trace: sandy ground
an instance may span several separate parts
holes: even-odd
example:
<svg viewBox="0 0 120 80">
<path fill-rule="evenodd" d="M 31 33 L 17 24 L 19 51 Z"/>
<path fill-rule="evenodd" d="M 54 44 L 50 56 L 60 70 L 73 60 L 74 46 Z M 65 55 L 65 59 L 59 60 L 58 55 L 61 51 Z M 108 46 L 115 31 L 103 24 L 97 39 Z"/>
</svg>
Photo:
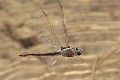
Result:
<svg viewBox="0 0 120 80">
<path fill-rule="evenodd" d="M 61 25 L 58 26 L 60 20 L 59 15 L 59 9 L 56 4 L 56 0 L 0 0 L 0 80 L 91 80 L 119 80 L 120 76 L 120 54 L 119 50 L 120 44 L 120 14 L 119 16 L 120 10 L 120 0 L 60 0 L 61 3 L 63 7 L 65 18 L 65 22 L 69 37 L 69 44 L 73 47 L 79 47 L 83 49 L 83 53 L 81 56 L 80 60 L 76 58 L 70 60 L 73 60 L 73 65 L 69 62 L 67 62 L 68 65 L 65 64 L 52 65 L 48 63 L 54 61 L 53 57 L 28 57 L 22 58 L 18 56 L 18 54 L 24 51 L 34 52 L 41 51 L 51 51 L 43 42 L 39 37 L 40 35 L 45 33 L 39 33 L 38 31 L 39 29 L 36 23 L 38 23 L 38 21 L 42 25 L 43 21 L 41 18 L 37 20 L 33 19 L 36 17 L 34 15 L 38 9 L 43 9 L 47 14 L 50 21 L 54 28 L 57 26 L 56 32 L 58 32 L 60 36 Z M 81 58 L 83 58 L 85 62 L 81 63 L 79 62 L 81 62 Z M 62 60 L 59 57 L 55 59 Z M 74 62 L 78 62 L 75 65 Z"/>
</svg>

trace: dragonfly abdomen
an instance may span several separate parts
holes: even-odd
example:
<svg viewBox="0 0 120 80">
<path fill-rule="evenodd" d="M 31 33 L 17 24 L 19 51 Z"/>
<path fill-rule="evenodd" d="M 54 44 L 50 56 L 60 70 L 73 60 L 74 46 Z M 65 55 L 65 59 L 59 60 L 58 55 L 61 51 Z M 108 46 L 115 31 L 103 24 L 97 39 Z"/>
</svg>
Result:
<svg viewBox="0 0 120 80">
<path fill-rule="evenodd" d="M 61 52 L 49 52 L 45 53 L 39 52 L 31 52 L 33 53 L 26 52 L 22 52 L 24 53 L 20 53 L 19 56 L 23 57 L 30 56 L 52 56 L 61 55 Z"/>
</svg>

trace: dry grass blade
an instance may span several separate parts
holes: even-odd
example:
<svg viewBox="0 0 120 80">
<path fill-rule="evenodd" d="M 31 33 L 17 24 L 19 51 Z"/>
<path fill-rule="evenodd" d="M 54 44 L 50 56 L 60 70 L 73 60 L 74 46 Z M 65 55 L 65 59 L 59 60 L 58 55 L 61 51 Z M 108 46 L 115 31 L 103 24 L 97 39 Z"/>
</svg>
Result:
<svg viewBox="0 0 120 80">
<path fill-rule="evenodd" d="M 98 75 L 99 73 L 103 75 L 103 74 L 105 74 L 105 73 L 114 73 L 116 71 L 116 72 L 119 71 L 119 69 L 114 67 L 114 68 L 110 68 L 110 67 L 108 67 L 105 69 L 106 66 L 113 65 L 114 64 L 115 65 L 115 63 L 116 63 L 120 61 L 120 59 L 114 60 L 114 61 L 113 60 L 110 61 L 110 57 L 111 57 L 117 54 L 119 54 L 120 51 L 118 49 L 114 49 L 112 52 L 106 55 L 104 55 L 104 57 L 103 56 L 101 56 L 100 57 L 97 55 L 97 57 L 96 60 L 94 61 L 94 64 L 92 65 L 92 75 L 91 75 L 91 80 L 95 80 L 95 78 L 96 76 L 95 76 L 95 71 Z M 104 69 L 104 71 L 102 70 L 102 71 L 100 71 L 102 67 Z M 106 62 L 108 59 L 110 62 Z M 105 65 L 103 63 L 105 63 Z M 101 67 L 101 66 L 103 66 Z M 106 62 L 106 63 L 105 63 Z M 103 65 L 104 65 L 104 66 Z M 100 72 L 99 71 L 100 71 Z"/>
<path fill-rule="evenodd" d="M 91 80 L 95 80 L 95 73 L 96 65 L 98 61 L 98 57 L 97 55 L 96 59 L 93 64 L 92 69 Z"/>
<path fill-rule="evenodd" d="M 108 60 L 110 57 L 114 56 L 114 55 L 119 53 L 118 49 L 114 49 L 111 53 L 105 55 L 105 54 L 99 57 L 98 61 L 96 65 L 96 69 L 97 69 L 102 66 L 104 62 Z"/>
</svg>

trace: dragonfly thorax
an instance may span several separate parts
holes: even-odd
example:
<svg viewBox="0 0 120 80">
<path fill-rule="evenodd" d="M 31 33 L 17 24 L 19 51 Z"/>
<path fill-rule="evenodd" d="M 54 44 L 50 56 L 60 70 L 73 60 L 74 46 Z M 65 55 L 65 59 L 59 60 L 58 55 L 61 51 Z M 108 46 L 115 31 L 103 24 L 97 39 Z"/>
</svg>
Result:
<svg viewBox="0 0 120 80">
<path fill-rule="evenodd" d="M 62 51 L 62 56 L 67 57 L 80 56 L 82 53 L 82 49 L 78 48 L 73 48 L 67 47 L 65 48 L 64 48 L 60 51 Z"/>
<path fill-rule="evenodd" d="M 69 48 L 65 48 L 63 49 L 62 50 L 62 56 L 67 57 L 73 57 L 75 55 L 75 51 L 73 49 Z"/>
</svg>

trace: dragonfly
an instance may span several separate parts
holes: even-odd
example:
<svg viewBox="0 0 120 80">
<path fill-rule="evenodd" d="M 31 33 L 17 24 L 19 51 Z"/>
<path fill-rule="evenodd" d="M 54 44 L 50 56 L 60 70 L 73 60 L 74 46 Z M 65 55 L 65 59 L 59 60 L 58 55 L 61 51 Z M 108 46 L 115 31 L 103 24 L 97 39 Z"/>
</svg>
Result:
<svg viewBox="0 0 120 80">
<path fill-rule="evenodd" d="M 43 10 L 40 9 L 35 12 L 35 18 L 37 22 L 36 21 L 36 26 L 38 26 L 38 34 L 41 35 L 43 35 L 39 38 L 43 40 L 43 42 L 48 43 L 51 48 L 55 50 L 56 51 L 46 52 L 23 52 L 18 55 L 22 57 L 31 56 L 53 56 L 51 57 L 58 56 L 62 56 L 60 57 L 64 59 L 66 58 L 70 58 L 69 60 L 69 61 L 73 60 L 71 58 L 75 58 L 75 57 L 79 58 L 79 60 L 82 64 L 83 60 L 80 56 L 83 52 L 81 48 L 77 47 L 76 48 L 72 48 L 69 44 L 68 34 L 67 31 L 64 20 L 64 15 L 62 5 L 59 0 L 57 0 L 57 4 L 59 16 L 59 24 L 58 29 L 53 29 L 56 28 L 52 26 L 48 17 L 47 13 Z M 57 62 L 57 60 L 55 60 L 52 64 L 58 63 Z M 40 24 L 41 22 L 42 20 L 42 24 Z M 62 61 L 61 62 L 62 64 Z"/>
</svg>

